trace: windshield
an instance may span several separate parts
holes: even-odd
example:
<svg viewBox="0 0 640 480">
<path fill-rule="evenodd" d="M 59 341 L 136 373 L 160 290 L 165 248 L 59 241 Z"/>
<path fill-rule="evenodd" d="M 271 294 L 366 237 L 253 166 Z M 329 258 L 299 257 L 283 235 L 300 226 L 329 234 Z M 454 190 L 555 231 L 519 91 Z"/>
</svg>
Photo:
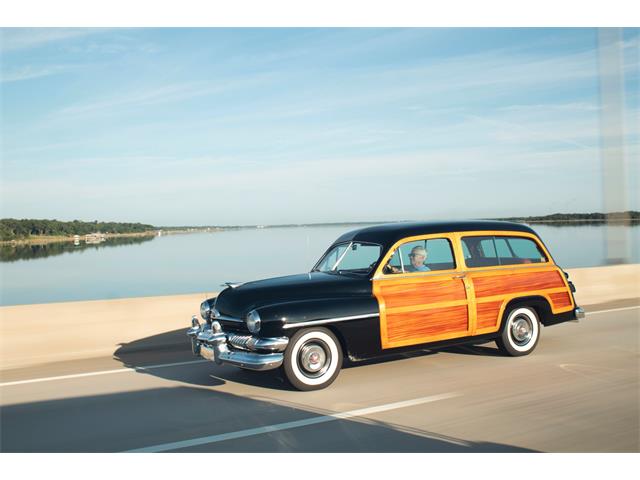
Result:
<svg viewBox="0 0 640 480">
<path fill-rule="evenodd" d="M 382 249 L 381 245 L 358 242 L 350 242 L 337 245 L 330 249 L 318 263 L 312 271 L 345 273 L 345 272 L 361 274 L 367 274 L 376 264 L 380 256 Z"/>
</svg>

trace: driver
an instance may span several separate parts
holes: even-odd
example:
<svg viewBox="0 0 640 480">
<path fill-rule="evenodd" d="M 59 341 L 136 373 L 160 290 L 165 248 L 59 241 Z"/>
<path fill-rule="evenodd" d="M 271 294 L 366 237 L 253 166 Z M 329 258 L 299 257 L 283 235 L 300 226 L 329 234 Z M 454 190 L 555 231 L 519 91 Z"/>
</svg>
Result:
<svg viewBox="0 0 640 480">
<path fill-rule="evenodd" d="M 417 246 L 412 248 L 411 252 L 409 255 L 410 263 L 404 267 L 405 272 L 417 272 L 430 271 L 431 269 L 423 264 L 427 257 L 427 252 L 425 248 L 421 246 Z M 394 266 L 388 265 L 390 268 L 392 273 L 402 273 L 401 269 Z"/>
<path fill-rule="evenodd" d="M 427 252 L 425 248 L 421 246 L 417 246 L 412 249 L 409 255 L 410 260 L 410 264 L 406 266 L 406 272 L 415 272 L 430 271 L 430 268 L 423 264 L 427 257 Z"/>
</svg>

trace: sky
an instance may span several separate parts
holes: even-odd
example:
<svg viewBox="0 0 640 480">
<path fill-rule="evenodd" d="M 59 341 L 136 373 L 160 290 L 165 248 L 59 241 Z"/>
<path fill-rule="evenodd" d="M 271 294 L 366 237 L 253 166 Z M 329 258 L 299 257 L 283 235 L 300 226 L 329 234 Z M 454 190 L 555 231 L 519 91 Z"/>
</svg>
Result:
<svg viewBox="0 0 640 480">
<path fill-rule="evenodd" d="M 1 217 L 141 222 L 156 225 L 232 225 L 481 218 L 603 211 L 597 35 L 596 29 L 244 29 L 0 29 Z M 639 210 L 640 96 L 639 28 L 623 30 L 625 152 L 629 208 Z"/>
</svg>

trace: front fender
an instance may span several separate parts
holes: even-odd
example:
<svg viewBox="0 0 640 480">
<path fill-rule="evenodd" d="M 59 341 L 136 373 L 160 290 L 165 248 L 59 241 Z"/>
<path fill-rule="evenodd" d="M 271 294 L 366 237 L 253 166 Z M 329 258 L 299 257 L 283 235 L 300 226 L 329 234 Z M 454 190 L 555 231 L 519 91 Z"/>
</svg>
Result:
<svg viewBox="0 0 640 480">
<path fill-rule="evenodd" d="M 324 325 L 338 322 L 347 321 L 350 317 L 363 318 L 379 315 L 378 301 L 373 297 L 366 297 L 341 297 L 285 302 L 261 307 L 257 309 L 262 321 L 261 336 L 277 336 L 284 335 L 289 336 L 299 328 L 320 324 Z"/>
</svg>

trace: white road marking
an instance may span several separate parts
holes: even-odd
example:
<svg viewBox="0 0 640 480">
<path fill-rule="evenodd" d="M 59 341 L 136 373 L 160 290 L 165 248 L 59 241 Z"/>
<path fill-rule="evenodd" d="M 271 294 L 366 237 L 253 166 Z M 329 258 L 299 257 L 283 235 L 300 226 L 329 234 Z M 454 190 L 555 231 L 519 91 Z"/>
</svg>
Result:
<svg viewBox="0 0 640 480">
<path fill-rule="evenodd" d="M 360 409 L 294 421 L 220 434 L 151 446 L 127 451 L 127 453 L 148 453 L 182 449 L 202 445 L 269 433 L 297 428 L 355 417 L 413 406 L 461 396 L 459 393 L 445 393 L 436 395 Z"/>
<path fill-rule="evenodd" d="M 190 361 L 153 365 L 143 367 L 123 368 L 111 370 L 99 371 L 50 377 L 39 378 L 10 382 L 0 383 L 0 387 L 4 387 L 27 384 L 76 378 L 86 377 L 110 374 L 133 372 L 169 367 L 207 362 L 209 360 L 193 360 L 195 361 Z M 595 311 L 587 311 L 586 316 L 597 314 L 615 312 L 635 309 L 639 309 L 640 306 L 633 306 L 627 307 Z"/>
<path fill-rule="evenodd" d="M 623 311 L 635 309 L 639 309 L 640 307 L 640 306 L 632 306 L 630 307 L 625 307 L 610 309 L 603 310 L 593 311 L 592 312 L 588 311 L 586 313 L 587 316 L 595 314 Z"/>
<path fill-rule="evenodd" d="M 78 378 L 119 373 L 127 373 L 157 369 L 162 368 L 178 366 L 194 364 L 208 362 L 208 360 L 199 360 L 187 361 L 163 364 L 159 364 L 142 367 L 129 367 L 110 370 L 98 371 L 76 374 L 40 378 L 10 382 L 0 383 L 0 387 L 10 386 L 34 383 Z"/>
</svg>

